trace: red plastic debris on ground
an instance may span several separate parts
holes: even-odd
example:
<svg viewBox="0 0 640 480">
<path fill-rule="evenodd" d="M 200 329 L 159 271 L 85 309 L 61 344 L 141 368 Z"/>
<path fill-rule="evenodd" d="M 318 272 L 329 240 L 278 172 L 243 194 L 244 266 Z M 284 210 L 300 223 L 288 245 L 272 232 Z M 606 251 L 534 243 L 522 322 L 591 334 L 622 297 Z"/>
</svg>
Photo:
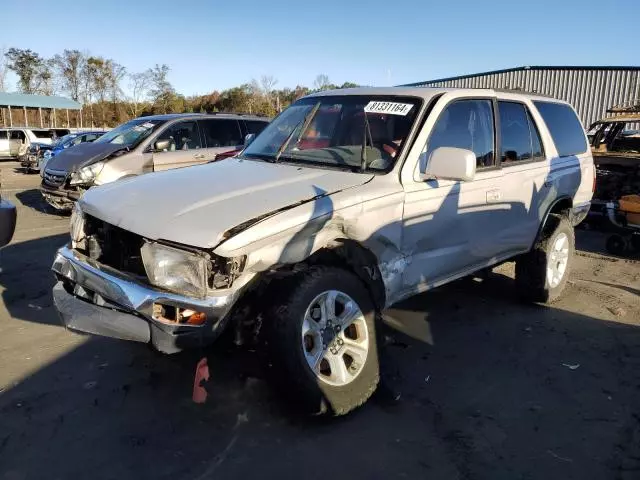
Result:
<svg viewBox="0 0 640 480">
<path fill-rule="evenodd" d="M 207 398 L 207 393 L 206 389 L 202 385 L 202 381 L 209 381 L 209 370 L 206 356 L 198 362 L 196 369 L 194 383 L 193 394 L 192 398 L 194 403 L 201 404 L 205 403 Z"/>
</svg>

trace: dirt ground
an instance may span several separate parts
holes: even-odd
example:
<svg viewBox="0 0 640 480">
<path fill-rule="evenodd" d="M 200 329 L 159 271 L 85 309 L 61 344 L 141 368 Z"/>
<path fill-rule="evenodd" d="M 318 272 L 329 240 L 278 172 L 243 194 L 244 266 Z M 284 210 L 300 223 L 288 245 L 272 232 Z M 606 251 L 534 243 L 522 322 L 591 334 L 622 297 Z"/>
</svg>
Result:
<svg viewBox="0 0 640 480">
<path fill-rule="evenodd" d="M 170 357 L 154 353 L 143 345 L 71 334 L 60 326 L 49 294 L 54 281 L 49 269 L 55 249 L 67 241 L 68 218 L 49 212 L 37 193 L 38 176 L 19 173 L 14 162 L 1 162 L 2 194 L 18 205 L 18 225 L 14 240 L 0 255 L 0 479 L 152 479 L 294 478 L 599 479 L 640 479 L 640 260 L 603 256 L 604 235 L 578 230 L 578 251 L 566 295 L 551 308 L 517 303 L 512 278 L 513 265 L 505 264 L 483 281 L 466 279 L 407 301 L 388 312 L 390 321 L 401 323 L 411 336 L 389 330 L 385 337 L 391 383 L 401 395 L 396 404 L 379 395 L 357 412 L 337 420 L 309 420 L 292 414 L 250 367 L 246 357 L 224 346 Z M 191 400 L 194 369 L 200 357 L 208 356 L 211 376 L 208 403 L 196 406 Z"/>
</svg>

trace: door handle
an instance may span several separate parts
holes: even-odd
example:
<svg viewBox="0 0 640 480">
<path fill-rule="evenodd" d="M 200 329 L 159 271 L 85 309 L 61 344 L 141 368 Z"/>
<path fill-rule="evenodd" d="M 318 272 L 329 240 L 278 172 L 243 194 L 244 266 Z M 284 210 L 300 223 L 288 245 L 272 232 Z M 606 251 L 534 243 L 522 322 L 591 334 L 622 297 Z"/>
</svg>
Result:
<svg viewBox="0 0 640 480">
<path fill-rule="evenodd" d="M 497 202 L 501 201 L 502 197 L 502 194 L 500 189 L 491 189 L 493 190 L 488 190 L 486 193 L 486 202 L 489 203 Z"/>
<path fill-rule="evenodd" d="M 194 154 L 194 156 L 192 156 L 196 159 L 204 159 L 205 157 L 205 155 L 203 154 Z"/>
</svg>

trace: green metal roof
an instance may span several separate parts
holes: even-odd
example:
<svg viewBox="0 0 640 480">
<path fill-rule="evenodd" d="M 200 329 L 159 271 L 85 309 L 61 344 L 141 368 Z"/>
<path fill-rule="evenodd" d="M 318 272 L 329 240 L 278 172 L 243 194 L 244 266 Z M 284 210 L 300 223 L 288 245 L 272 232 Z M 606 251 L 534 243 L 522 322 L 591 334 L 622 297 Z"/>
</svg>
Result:
<svg viewBox="0 0 640 480">
<path fill-rule="evenodd" d="M 29 94 L 13 93 L 0 92 L 0 107 L 18 107 L 56 109 L 67 109 L 78 110 L 82 108 L 81 104 L 68 98 L 57 96 L 33 95 Z"/>
</svg>

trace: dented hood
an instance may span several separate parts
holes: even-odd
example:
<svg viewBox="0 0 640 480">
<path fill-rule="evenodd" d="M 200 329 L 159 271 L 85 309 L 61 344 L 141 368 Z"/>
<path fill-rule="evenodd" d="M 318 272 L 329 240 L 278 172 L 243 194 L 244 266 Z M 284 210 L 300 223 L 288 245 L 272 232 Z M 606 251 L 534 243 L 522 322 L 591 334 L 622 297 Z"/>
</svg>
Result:
<svg viewBox="0 0 640 480">
<path fill-rule="evenodd" d="M 109 143 L 104 143 L 89 142 L 82 143 L 72 148 L 68 148 L 61 151 L 47 162 L 47 169 L 69 172 L 74 172 L 83 167 L 104 159 L 119 150 L 127 148 L 126 145 Z"/>
<path fill-rule="evenodd" d="M 161 239 L 203 248 L 213 248 L 221 242 L 226 231 L 257 218 L 299 203 L 365 183 L 371 179 L 372 175 L 239 159 L 229 159 L 219 162 L 145 175 L 92 188 L 86 192 L 80 201 L 83 211 L 106 222 L 151 239 Z"/>
</svg>

